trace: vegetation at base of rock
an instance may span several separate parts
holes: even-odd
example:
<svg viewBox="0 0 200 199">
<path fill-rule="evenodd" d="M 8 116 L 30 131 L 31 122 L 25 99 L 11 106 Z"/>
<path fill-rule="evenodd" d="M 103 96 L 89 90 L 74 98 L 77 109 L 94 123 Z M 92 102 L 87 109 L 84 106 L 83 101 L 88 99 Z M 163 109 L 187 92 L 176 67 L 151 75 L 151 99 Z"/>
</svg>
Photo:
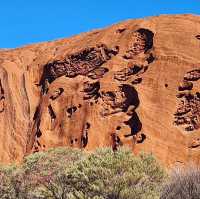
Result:
<svg viewBox="0 0 200 199">
<path fill-rule="evenodd" d="M 165 172 L 152 155 L 146 154 L 141 154 L 135 157 L 130 150 L 122 147 L 118 151 L 114 152 L 110 148 L 98 149 L 94 152 L 88 153 L 77 149 L 63 148 L 50 149 L 49 151 L 36 153 L 26 157 L 23 164 L 19 166 L 9 166 L 0 168 L 0 198 L 5 199 L 12 199 L 16 198 L 23 199 L 102 199 L 155 199 L 160 197 L 160 190 L 161 186 L 165 180 L 166 176 Z"/>
<path fill-rule="evenodd" d="M 200 198 L 200 169 L 194 166 L 191 166 L 191 167 L 183 169 L 180 168 L 173 171 L 169 180 L 165 186 L 164 187 L 162 192 L 161 199 L 196 199 Z"/>
</svg>

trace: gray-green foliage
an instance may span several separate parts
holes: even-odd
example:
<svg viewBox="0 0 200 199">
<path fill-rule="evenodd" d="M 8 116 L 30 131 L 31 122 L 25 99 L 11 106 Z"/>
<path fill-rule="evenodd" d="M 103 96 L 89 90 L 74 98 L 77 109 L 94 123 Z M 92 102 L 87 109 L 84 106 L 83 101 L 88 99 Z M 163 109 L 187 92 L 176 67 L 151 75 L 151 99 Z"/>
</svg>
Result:
<svg viewBox="0 0 200 199">
<path fill-rule="evenodd" d="M 77 149 L 62 148 L 58 148 L 44 152 L 33 154 L 27 157 L 22 165 L 5 175 L 5 172 L 0 172 L 5 176 L 2 178 L 8 180 L 3 190 L 0 185 L 0 192 L 5 192 L 7 187 L 11 194 L 7 197 L 3 198 L 10 199 L 15 198 L 54 199 L 137 199 L 154 199 L 159 198 L 159 193 L 160 187 L 164 181 L 166 175 L 164 171 L 160 166 L 152 155 L 142 154 L 138 156 L 134 156 L 131 151 L 125 148 L 121 148 L 117 152 L 113 152 L 110 148 L 99 149 L 92 153 L 87 153 Z"/>
<path fill-rule="evenodd" d="M 171 174 L 169 179 L 163 188 L 162 192 L 161 199 L 199 199 L 200 197 L 200 169 L 194 166 L 190 166 L 192 167 L 182 169 L 178 168 L 180 169 L 173 170 Z"/>
<path fill-rule="evenodd" d="M 39 173 L 57 172 L 64 169 L 64 168 L 69 166 L 69 164 L 73 164 L 73 163 L 82 159 L 84 155 L 84 154 L 81 150 L 77 149 L 61 147 L 57 147 L 59 148 L 52 148 L 45 152 L 40 152 L 32 154 L 26 157 L 25 156 L 24 162 L 22 166 L 24 170 L 28 173 L 30 172 L 32 173 L 36 172 L 38 175 L 38 171 Z"/>
</svg>

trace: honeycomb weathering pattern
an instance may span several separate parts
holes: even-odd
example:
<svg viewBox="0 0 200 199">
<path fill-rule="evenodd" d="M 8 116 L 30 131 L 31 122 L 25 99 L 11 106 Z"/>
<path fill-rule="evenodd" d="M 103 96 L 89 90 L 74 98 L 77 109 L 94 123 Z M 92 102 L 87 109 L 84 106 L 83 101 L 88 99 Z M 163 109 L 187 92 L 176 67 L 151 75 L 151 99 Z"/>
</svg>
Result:
<svg viewBox="0 0 200 199">
<path fill-rule="evenodd" d="M 86 48 L 76 53 L 65 57 L 64 59 L 60 60 L 53 60 L 55 61 L 49 63 L 44 66 L 44 70 L 43 75 L 41 81 L 41 85 L 45 78 L 46 79 L 50 82 L 61 76 L 65 75 L 68 77 L 74 77 L 78 75 L 86 75 L 91 71 L 99 67 L 108 60 L 111 59 L 112 56 L 117 54 L 119 49 L 116 47 L 112 49 L 107 48 L 107 46 L 103 44 L 101 44 L 94 47 Z"/>
<path fill-rule="evenodd" d="M 124 121 L 125 125 L 129 126 L 130 130 L 129 137 L 132 137 L 133 144 L 137 139 L 137 135 L 141 129 L 142 124 L 139 119 L 135 120 L 133 118 L 137 113 L 133 111 L 139 106 L 137 92 L 132 85 L 121 83 L 119 78 L 119 82 L 116 86 L 115 90 L 105 91 L 101 87 L 101 83 L 99 79 L 101 79 L 105 73 L 104 67 L 101 70 L 101 65 L 105 63 L 114 56 L 117 56 L 120 47 L 109 48 L 104 44 L 98 44 L 97 47 L 87 48 L 76 53 L 68 56 L 62 60 L 56 60 L 44 66 L 44 70 L 42 78 L 40 82 L 45 82 L 41 84 L 41 101 L 47 97 L 49 114 L 51 126 L 51 131 L 56 131 L 63 136 L 67 136 L 65 145 L 75 146 L 81 148 L 86 147 L 89 140 L 89 129 L 87 126 L 95 125 L 95 123 L 91 124 L 90 120 L 90 116 L 85 116 L 86 121 L 82 125 L 77 131 L 76 133 L 66 132 L 65 127 L 62 126 L 63 123 L 71 123 L 71 121 L 76 115 L 77 110 L 81 113 L 83 111 L 77 107 L 82 107 L 83 103 L 85 107 L 90 108 L 91 106 L 96 107 L 97 113 L 95 118 L 104 118 L 105 121 L 109 122 L 108 116 L 122 113 L 127 114 L 128 121 Z M 67 104 L 63 107 L 62 112 L 63 114 L 61 119 L 57 119 L 56 114 L 49 100 L 52 96 L 48 97 L 49 89 L 50 84 L 58 78 L 64 75 L 67 77 L 73 78 L 79 75 L 86 76 L 90 73 L 99 69 L 101 75 L 94 78 L 89 77 L 89 80 L 83 76 L 84 81 L 82 85 L 79 85 L 80 91 L 77 91 L 76 95 L 79 99 L 79 104 Z M 33 129 L 32 136 L 35 135 L 35 138 L 31 137 L 30 142 L 27 146 L 27 152 L 36 152 L 46 149 L 46 142 L 42 140 L 43 135 L 49 129 L 41 130 L 40 126 L 42 126 L 41 122 L 42 112 L 37 110 L 37 114 Z M 153 40 L 153 32 L 151 35 L 152 37 L 147 39 L 146 32 L 149 34 L 150 30 L 144 32 L 143 30 L 141 34 L 136 34 L 136 36 L 140 38 L 141 43 L 137 42 L 137 46 L 142 45 L 141 51 L 134 54 L 135 57 L 141 53 L 145 53 L 152 48 L 152 44 L 150 47 L 147 43 L 149 43 L 148 39 Z M 138 66 L 134 65 L 126 69 L 129 71 L 128 75 L 125 71 L 124 76 L 139 76 L 143 73 L 139 72 L 149 65 L 144 65 Z M 120 138 L 120 134 L 114 131 L 110 133 L 110 144 L 116 151 L 118 146 L 123 144 Z M 46 106 L 42 104 L 39 107 L 40 110 Z M 143 56 L 146 60 L 149 56 L 148 54 Z M 132 114 L 130 111 L 129 107 L 131 107 Z M 94 82 L 92 79 L 98 79 Z M 140 32 L 140 29 L 135 32 Z"/>
<path fill-rule="evenodd" d="M 0 161 L 6 163 L 14 161 L 21 161 L 25 155 L 34 152 L 42 151 L 52 147 L 67 146 L 82 148 L 86 150 L 92 150 L 98 147 L 104 147 L 111 146 L 115 152 L 120 146 L 129 146 L 135 154 L 141 151 L 152 152 L 164 165 L 169 166 L 179 164 L 186 164 L 191 161 L 199 163 L 200 147 L 199 115 L 200 88 L 199 84 L 200 72 L 200 43 L 199 39 L 200 31 L 200 17 L 188 15 L 174 15 L 154 17 L 143 20 L 129 20 L 104 29 L 78 35 L 71 38 L 27 46 L 22 48 L 0 51 Z"/>
<path fill-rule="evenodd" d="M 176 97 L 180 99 L 180 104 L 179 102 L 178 108 L 175 114 L 175 125 L 179 125 L 184 126 L 186 131 L 191 131 L 198 130 L 200 127 L 200 95 L 199 84 L 200 82 L 198 81 L 200 78 L 200 69 L 196 69 L 186 73 L 184 76 L 184 80 L 178 88 L 179 92 Z M 193 82 L 196 82 L 196 87 L 198 88 L 193 87 Z"/>
</svg>

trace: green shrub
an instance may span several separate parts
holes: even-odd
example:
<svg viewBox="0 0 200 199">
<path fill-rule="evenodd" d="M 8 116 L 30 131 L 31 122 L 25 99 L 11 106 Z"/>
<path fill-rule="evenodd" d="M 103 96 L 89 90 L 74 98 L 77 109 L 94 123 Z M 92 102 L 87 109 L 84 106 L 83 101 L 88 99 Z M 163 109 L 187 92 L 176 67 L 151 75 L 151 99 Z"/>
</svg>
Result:
<svg viewBox="0 0 200 199">
<path fill-rule="evenodd" d="M 138 156 L 134 156 L 130 150 L 125 148 L 120 148 L 118 151 L 114 152 L 109 148 L 99 149 L 91 153 L 87 153 L 78 149 L 64 148 L 59 148 L 55 149 L 52 149 L 46 152 L 36 153 L 26 157 L 24 162 L 20 167 L 15 169 L 7 175 L 6 172 L 2 172 L 4 180 L 7 180 L 7 184 L 5 183 L 4 189 L 0 187 L 0 192 L 6 192 L 5 190 L 10 193 L 9 197 L 3 197 L 9 199 L 19 198 L 40 199 L 44 198 L 47 199 L 111 199 L 154 199 L 159 198 L 159 190 L 166 176 L 164 170 L 159 165 L 152 155 L 142 154 Z"/>
<path fill-rule="evenodd" d="M 51 181 L 46 184 L 47 192 L 53 197 L 62 198 L 61 195 L 64 195 L 66 199 L 72 197 L 79 198 L 95 198 L 118 199 L 131 199 L 135 198 L 154 199 L 159 198 L 159 189 L 165 178 L 165 174 L 163 170 L 152 156 L 143 154 L 139 156 L 134 156 L 130 150 L 123 148 L 114 153 L 111 149 L 107 148 L 108 149 L 98 149 L 95 153 L 91 153 L 88 157 L 66 168 L 64 172 L 63 171 Z M 52 191 L 56 190 L 56 197 Z"/>
<path fill-rule="evenodd" d="M 73 164 L 73 162 L 80 160 L 84 157 L 84 155 L 82 151 L 78 149 L 68 148 L 63 147 L 60 147 L 56 148 L 52 148 L 45 152 L 40 152 L 32 154 L 26 157 L 25 158 L 22 167 L 28 174 L 29 172 L 32 174 L 36 172 L 38 175 L 38 171 L 41 175 L 42 172 L 56 172 L 63 169 L 69 165 L 67 164 Z"/>
</svg>

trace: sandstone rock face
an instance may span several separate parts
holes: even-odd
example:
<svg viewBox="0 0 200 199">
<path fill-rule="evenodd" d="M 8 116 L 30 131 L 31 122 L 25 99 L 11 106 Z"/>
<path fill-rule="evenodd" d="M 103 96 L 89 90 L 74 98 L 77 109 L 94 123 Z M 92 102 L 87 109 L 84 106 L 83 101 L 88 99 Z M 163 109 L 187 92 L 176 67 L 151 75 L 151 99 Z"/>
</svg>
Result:
<svg viewBox="0 0 200 199">
<path fill-rule="evenodd" d="M 100 147 L 112 146 L 114 151 L 123 145 L 131 147 L 134 153 L 142 151 L 151 152 L 167 166 L 178 164 L 185 164 L 191 161 L 199 163 L 200 155 L 200 17 L 188 15 L 166 16 L 154 17 L 142 20 L 129 20 L 107 28 L 75 36 L 71 38 L 27 46 L 16 49 L 0 51 L 0 161 L 6 163 L 22 160 L 24 156 L 30 153 L 46 150 L 51 147 L 64 146 L 76 147 L 90 150 Z"/>
</svg>

